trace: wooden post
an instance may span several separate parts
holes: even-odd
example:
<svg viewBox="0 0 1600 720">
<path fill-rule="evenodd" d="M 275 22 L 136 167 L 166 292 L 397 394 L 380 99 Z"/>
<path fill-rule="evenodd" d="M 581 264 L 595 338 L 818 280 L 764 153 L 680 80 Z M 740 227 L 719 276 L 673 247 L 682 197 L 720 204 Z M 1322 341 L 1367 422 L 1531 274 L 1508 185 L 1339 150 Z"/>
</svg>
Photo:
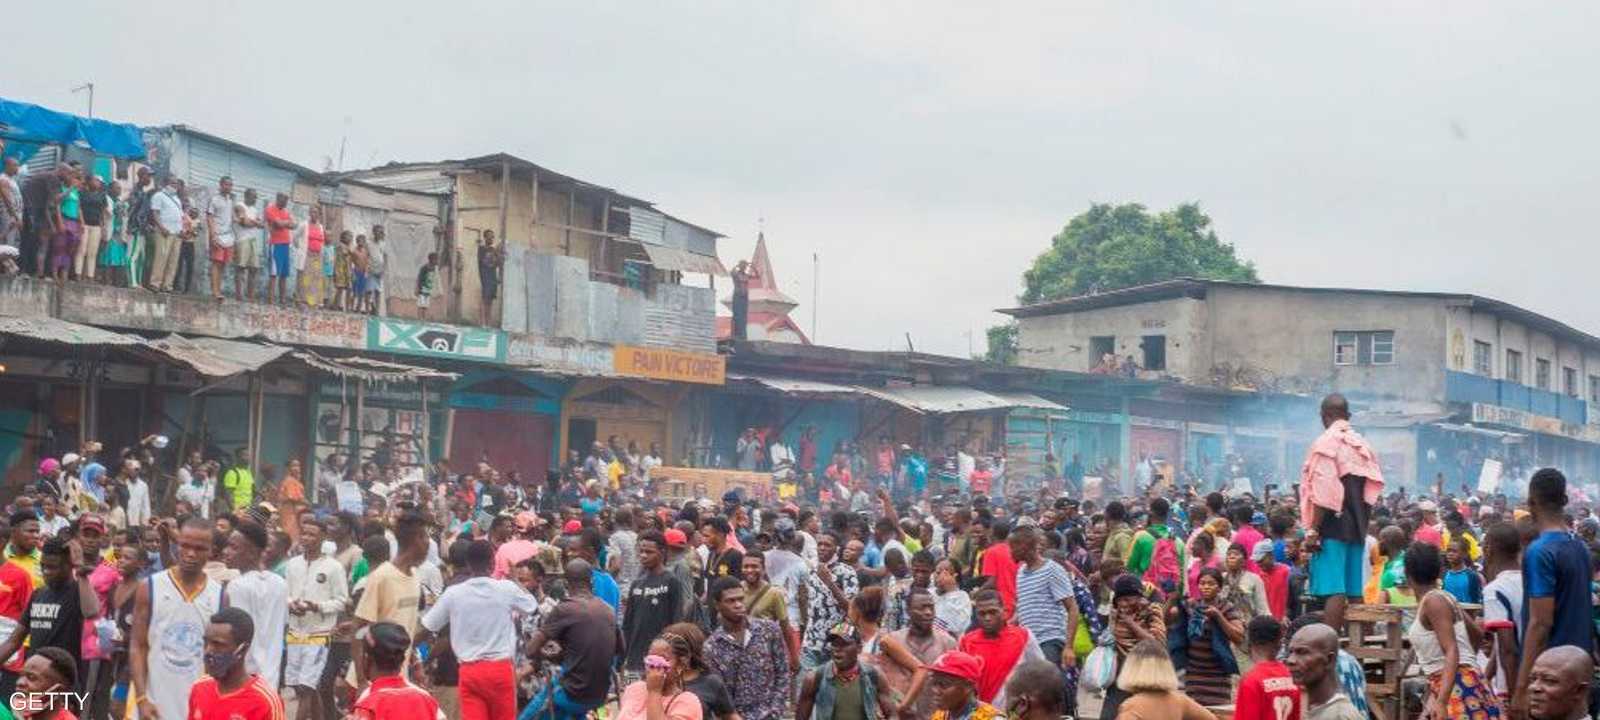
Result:
<svg viewBox="0 0 1600 720">
<path fill-rule="evenodd" d="M 569 189 L 568 196 L 569 202 L 564 225 L 565 225 L 563 245 L 565 254 L 572 255 L 571 242 L 571 230 L 573 219 L 575 212 L 575 194 Z M 593 259 L 591 253 L 590 262 L 591 271 L 593 268 Z"/>
<path fill-rule="evenodd" d="M 365 405 L 365 382 L 358 382 L 356 389 L 356 412 L 353 418 L 354 438 L 354 447 L 351 453 L 351 459 L 359 467 L 362 448 L 362 438 L 363 434 L 362 423 Z"/>
<path fill-rule="evenodd" d="M 92 374 L 89 369 L 90 363 L 85 360 L 80 360 L 80 366 L 83 370 L 83 376 L 80 383 L 79 399 L 78 446 L 81 447 L 89 432 L 88 423 L 88 403 L 89 385 Z"/>
<path fill-rule="evenodd" d="M 425 467 L 430 464 L 430 444 L 431 438 L 429 433 L 430 425 L 430 418 L 428 402 L 427 387 L 425 381 L 419 380 L 419 385 L 421 389 L 422 427 L 421 455 L 422 463 Z"/>
<path fill-rule="evenodd" d="M 599 264 L 604 272 L 611 273 L 608 255 L 609 251 L 609 233 L 610 198 L 606 197 L 603 204 L 601 222 L 601 232 L 599 248 Z M 569 217 L 569 225 L 574 221 Z"/>
<path fill-rule="evenodd" d="M 264 403 L 264 381 L 259 371 L 252 374 L 253 401 L 247 438 L 247 444 L 250 448 L 251 460 L 250 469 L 252 476 L 259 475 L 259 470 L 261 453 L 260 442 Z"/>
<path fill-rule="evenodd" d="M 500 170 L 500 183 L 498 209 L 499 213 L 498 226 L 498 233 L 502 243 L 507 242 L 507 230 L 510 176 L 510 166 L 509 159 L 502 159 Z"/>
<path fill-rule="evenodd" d="M 529 240 L 529 248 L 538 248 L 537 230 L 540 222 L 539 181 L 537 170 L 533 168 L 530 172 L 531 178 L 531 207 L 532 215 L 530 223 Z"/>
<path fill-rule="evenodd" d="M 446 411 L 445 426 L 445 435 L 443 441 L 442 456 L 449 459 L 451 456 L 453 433 L 455 418 L 455 409 L 452 407 L 447 407 Z"/>
</svg>

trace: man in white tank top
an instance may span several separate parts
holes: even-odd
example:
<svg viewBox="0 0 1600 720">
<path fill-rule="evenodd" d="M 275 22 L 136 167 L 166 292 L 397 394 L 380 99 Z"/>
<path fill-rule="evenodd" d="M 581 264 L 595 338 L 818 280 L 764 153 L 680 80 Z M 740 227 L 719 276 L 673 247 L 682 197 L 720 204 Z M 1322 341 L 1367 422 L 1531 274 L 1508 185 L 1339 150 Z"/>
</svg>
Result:
<svg viewBox="0 0 1600 720">
<path fill-rule="evenodd" d="M 222 605 L 222 586 L 210 580 L 203 569 L 212 556 L 212 529 L 204 519 L 193 517 L 184 523 L 177 536 L 178 553 L 175 567 L 151 576 L 137 589 L 130 644 L 132 691 L 130 699 L 136 699 L 137 717 L 141 720 L 183 720 L 187 712 L 189 689 L 203 674 L 204 631 L 210 618 Z"/>
</svg>

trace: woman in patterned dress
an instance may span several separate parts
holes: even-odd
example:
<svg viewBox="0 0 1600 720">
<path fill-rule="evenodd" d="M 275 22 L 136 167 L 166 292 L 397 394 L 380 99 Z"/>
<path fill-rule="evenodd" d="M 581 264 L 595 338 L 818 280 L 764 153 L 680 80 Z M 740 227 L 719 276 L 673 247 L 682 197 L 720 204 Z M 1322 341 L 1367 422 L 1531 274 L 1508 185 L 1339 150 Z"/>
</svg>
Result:
<svg viewBox="0 0 1600 720">
<path fill-rule="evenodd" d="M 1407 634 L 1420 668 L 1429 681 L 1429 691 L 1421 718 L 1427 720 L 1498 720 L 1504 713 L 1499 699 L 1485 681 L 1476 664 L 1476 649 L 1481 643 L 1481 632 L 1476 623 L 1468 620 L 1453 596 L 1437 587 L 1443 570 L 1439 547 L 1428 542 L 1415 542 L 1406 550 L 1403 562 L 1407 579 L 1419 599 L 1416 618 Z"/>
</svg>

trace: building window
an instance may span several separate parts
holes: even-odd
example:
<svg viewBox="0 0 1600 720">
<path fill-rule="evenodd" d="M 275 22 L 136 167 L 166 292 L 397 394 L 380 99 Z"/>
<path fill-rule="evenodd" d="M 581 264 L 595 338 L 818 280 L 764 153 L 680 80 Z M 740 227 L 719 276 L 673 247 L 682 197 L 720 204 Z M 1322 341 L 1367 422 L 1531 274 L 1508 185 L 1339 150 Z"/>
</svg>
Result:
<svg viewBox="0 0 1600 720">
<path fill-rule="evenodd" d="M 1507 349 L 1506 353 L 1504 379 L 1518 384 L 1522 384 L 1522 355 L 1519 351 Z"/>
<path fill-rule="evenodd" d="M 1334 333 L 1334 364 L 1339 365 L 1387 365 L 1395 362 L 1394 331 L 1340 331 Z"/>
<path fill-rule="evenodd" d="M 1568 367 L 1563 367 L 1563 390 L 1566 395 L 1576 399 L 1579 395 L 1579 391 L 1577 381 L 1578 376 L 1576 369 Z"/>
<path fill-rule="evenodd" d="M 1165 371 L 1165 335 L 1146 335 L 1141 339 L 1141 348 L 1143 352 L 1143 369 L 1154 371 Z"/>
<path fill-rule="evenodd" d="M 1588 375 L 1589 399 L 1590 404 L 1600 405 L 1600 376 Z"/>
<path fill-rule="evenodd" d="M 1474 341 L 1474 372 L 1485 377 L 1493 377 L 1492 358 L 1492 344 L 1481 341 Z"/>
<path fill-rule="evenodd" d="M 1551 389 L 1551 361 L 1540 358 L 1536 360 L 1536 368 L 1535 385 L 1538 389 L 1547 391 Z"/>
<path fill-rule="evenodd" d="M 1092 370 L 1103 365 L 1104 356 L 1115 354 L 1115 336 L 1095 336 L 1090 338 L 1090 351 L 1088 361 L 1088 369 Z"/>
</svg>

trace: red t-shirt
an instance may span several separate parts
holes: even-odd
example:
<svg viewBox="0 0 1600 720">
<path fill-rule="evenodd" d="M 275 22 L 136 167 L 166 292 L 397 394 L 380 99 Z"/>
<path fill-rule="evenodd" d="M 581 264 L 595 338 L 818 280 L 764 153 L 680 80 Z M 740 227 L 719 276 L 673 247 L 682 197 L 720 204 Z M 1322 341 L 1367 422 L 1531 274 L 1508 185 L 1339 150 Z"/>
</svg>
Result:
<svg viewBox="0 0 1600 720">
<path fill-rule="evenodd" d="M 1251 558 L 1253 549 L 1256 544 L 1265 538 L 1260 532 L 1253 527 L 1248 525 L 1235 532 L 1231 540 L 1232 544 L 1240 545 L 1244 550 L 1246 561 L 1246 569 L 1255 572 L 1260 568 L 1255 560 Z"/>
<path fill-rule="evenodd" d="M 1030 633 L 1021 627 L 1009 624 L 1004 626 L 998 636 L 992 638 L 985 635 L 981 628 L 970 631 L 960 638 L 957 649 L 984 659 L 977 687 L 978 699 L 984 702 L 990 702 L 995 698 L 1021 656 L 1030 638 Z"/>
<path fill-rule="evenodd" d="M 269 204 L 264 212 L 264 218 L 269 228 L 269 243 L 275 245 L 285 245 L 291 242 L 291 231 L 286 227 L 278 227 L 275 223 L 290 223 L 293 219 L 287 208 L 280 208 L 275 204 Z"/>
<path fill-rule="evenodd" d="M 306 248 L 308 254 L 321 254 L 325 239 L 325 232 L 322 226 L 316 223 L 308 224 L 307 231 L 307 237 Z"/>
<path fill-rule="evenodd" d="M 1001 597 L 1008 619 L 1012 616 L 1015 608 L 1017 589 L 1016 584 L 1018 564 L 1013 558 L 1007 542 L 999 542 L 990 546 L 983 552 L 980 571 L 981 576 L 991 576 L 995 578 L 995 588 Z"/>
<path fill-rule="evenodd" d="M 1296 720 L 1301 717 L 1301 693 L 1284 664 L 1274 659 L 1255 665 L 1240 682 L 1236 697 L 1234 715 L 1235 720 Z"/>
<path fill-rule="evenodd" d="M 29 603 L 33 589 L 32 577 L 26 569 L 13 562 L 0 563 L 0 616 L 7 620 L 0 623 L 6 629 L 5 636 L 9 638 L 9 632 L 16 627 Z M 20 648 L 9 662 L 4 662 L 3 669 L 15 673 L 19 673 L 25 658 Z"/>
<path fill-rule="evenodd" d="M 1279 618 L 1285 618 L 1289 591 L 1289 581 L 1290 569 L 1283 563 L 1274 563 L 1272 571 L 1258 570 L 1256 574 L 1262 578 L 1269 607 L 1273 616 Z"/>
<path fill-rule="evenodd" d="M 252 675 L 249 681 L 238 689 L 223 695 L 215 678 L 203 676 L 191 689 L 186 720 L 285 720 L 284 706 L 279 696 L 257 675 Z"/>
<path fill-rule="evenodd" d="M 366 691 L 355 702 L 353 716 L 361 720 L 436 720 L 439 711 L 437 701 L 426 691 L 411 684 L 400 675 L 375 678 Z"/>
</svg>

